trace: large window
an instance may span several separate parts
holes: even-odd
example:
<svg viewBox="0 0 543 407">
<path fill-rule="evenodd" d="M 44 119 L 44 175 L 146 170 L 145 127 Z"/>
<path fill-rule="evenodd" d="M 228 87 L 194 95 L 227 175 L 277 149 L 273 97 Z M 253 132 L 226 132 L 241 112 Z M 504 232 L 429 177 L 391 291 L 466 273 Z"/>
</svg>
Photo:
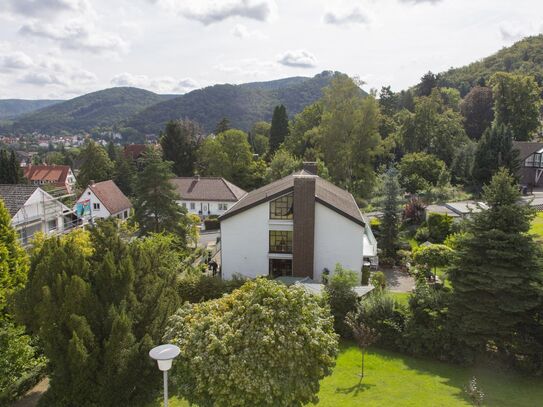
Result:
<svg viewBox="0 0 543 407">
<path fill-rule="evenodd" d="M 273 230 L 269 232 L 269 253 L 292 253 L 292 231 L 277 231 Z"/>
<path fill-rule="evenodd" d="M 292 260 L 288 259 L 269 259 L 269 274 L 272 278 L 276 278 L 282 276 L 292 276 Z"/>
<path fill-rule="evenodd" d="M 528 157 L 525 162 L 525 166 L 528 167 L 534 167 L 539 168 L 543 167 L 543 160 L 542 158 L 543 154 L 539 153 L 534 153 L 534 154 Z"/>
<path fill-rule="evenodd" d="M 278 198 L 270 202 L 270 219 L 291 220 L 293 217 L 293 194 L 289 194 Z"/>
</svg>

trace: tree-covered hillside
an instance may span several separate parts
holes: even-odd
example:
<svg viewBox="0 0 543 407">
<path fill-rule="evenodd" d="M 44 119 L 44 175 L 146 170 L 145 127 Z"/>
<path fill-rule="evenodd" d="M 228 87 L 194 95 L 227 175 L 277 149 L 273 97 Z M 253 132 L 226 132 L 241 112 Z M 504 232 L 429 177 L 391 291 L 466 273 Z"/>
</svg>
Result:
<svg viewBox="0 0 543 407">
<path fill-rule="evenodd" d="M 2 99 L 0 102 L 0 119 L 6 119 L 13 118 L 20 115 L 38 110 L 39 109 L 56 104 L 62 102 L 62 100 L 35 100 L 13 99 Z"/>
<path fill-rule="evenodd" d="M 12 129 L 15 132 L 22 132 L 39 131 L 45 133 L 49 133 L 61 131 L 71 131 L 90 130 L 97 127 L 108 127 L 128 118 L 149 106 L 156 104 L 172 96 L 163 96 L 141 89 L 129 87 L 117 87 L 91 93 L 26 114 L 14 121 Z"/>
<path fill-rule="evenodd" d="M 304 109 L 303 108 L 319 99 L 322 95 L 322 89 L 328 85 L 336 73 L 329 71 L 325 71 L 312 78 L 288 78 L 277 81 L 254 83 L 239 85 L 216 85 L 194 91 L 167 101 L 151 106 L 127 121 L 126 126 L 147 133 L 157 133 L 162 130 L 167 122 L 172 119 L 187 118 L 198 122 L 207 132 L 211 132 L 222 118 L 227 117 L 232 127 L 247 130 L 256 122 L 262 120 L 269 121 L 276 105 L 284 104 L 290 117 Z"/>
<path fill-rule="evenodd" d="M 440 74 L 438 79 L 440 86 L 457 88 L 464 96 L 474 85 L 486 83 L 492 74 L 500 71 L 511 72 L 533 75 L 539 84 L 543 84 L 543 34 L 537 36 L 527 37 L 511 46 L 503 49 L 492 55 L 463 67 L 457 68 L 453 68 L 445 72 Z"/>
</svg>

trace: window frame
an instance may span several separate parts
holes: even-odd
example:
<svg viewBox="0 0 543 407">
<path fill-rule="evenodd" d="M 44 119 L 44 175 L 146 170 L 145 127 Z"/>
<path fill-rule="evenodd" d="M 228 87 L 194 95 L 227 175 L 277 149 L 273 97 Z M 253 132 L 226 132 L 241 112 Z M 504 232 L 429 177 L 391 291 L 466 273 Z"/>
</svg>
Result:
<svg viewBox="0 0 543 407">
<path fill-rule="evenodd" d="M 269 202 L 269 220 L 293 220 L 293 194 L 292 192 L 281 196 Z M 279 212 L 278 209 L 278 204 L 279 206 Z"/>
<path fill-rule="evenodd" d="M 269 237 L 268 243 L 269 253 L 276 254 L 292 254 L 293 236 L 293 231 L 285 230 L 269 230 L 268 239 Z M 284 239 L 284 243 L 278 243 L 282 241 L 281 239 Z"/>
</svg>

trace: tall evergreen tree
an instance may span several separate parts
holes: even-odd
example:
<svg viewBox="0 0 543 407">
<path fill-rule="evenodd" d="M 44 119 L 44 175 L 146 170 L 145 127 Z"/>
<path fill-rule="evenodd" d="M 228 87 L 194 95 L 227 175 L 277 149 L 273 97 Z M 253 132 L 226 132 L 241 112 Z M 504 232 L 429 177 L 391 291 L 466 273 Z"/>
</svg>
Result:
<svg viewBox="0 0 543 407">
<path fill-rule="evenodd" d="M 147 148 L 144 161 L 144 168 L 138 175 L 136 184 L 135 217 L 139 224 L 140 228 L 142 234 L 165 232 L 169 232 L 180 238 L 181 243 L 185 244 L 186 238 L 188 217 L 186 215 L 186 209 L 183 208 L 176 202 L 179 198 L 171 181 L 174 176 L 171 169 L 173 164 L 167 161 L 163 161 L 158 151 L 154 148 Z"/>
<path fill-rule="evenodd" d="M 8 154 L 8 151 L 4 149 L 0 149 L 0 183 L 9 184 L 17 184 L 22 182 L 22 172 L 14 151 L 12 149 Z"/>
<path fill-rule="evenodd" d="M 542 287 L 542 249 L 529 233 L 530 225 L 534 215 L 533 210 L 527 205 L 519 203 L 519 192 L 512 177 L 506 169 L 500 169 L 484 189 L 483 198 L 490 208 L 474 215 L 468 224 L 467 233 L 462 235 L 455 246 L 456 250 L 449 272 L 450 279 L 453 287 L 453 302 L 450 309 L 452 319 L 458 323 L 458 336 L 475 349 L 484 350 L 488 344 L 494 344 L 501 352 L 510 345 L 524 324 L 530 324 L 533 313 L 541 303 Z"/>
<path fill-rule="evenodd" d="M 493 175 L 497 172 L 500 167 L 506 167 L 512 174 L 516 173 L 519 166 L 518 151 L 513 148 L 513 134 L 509 127 L 502 125 L 494 125 L 486 130 L 477 146 L 473 165 L 472 176 L 475 182 L 479 187 L 491 181 Z"/>
<path fill-rule="evenodd" d="M 288 116 L 284 105 L 279 105 L 274 108 L 271 125 L 270 134 L 269 151 L 271 156 L 275 152 L 288 136 L 289 134 L 289 129 Z"/>
<path fill-rule="evenodd" d="M 113 179 L 115 183 L 121 190 L 124 194 L 131 197 L 134 193 L 135 184 L 136 180 L 136 170 L 134 161 L 127 158 L 122 154 L 119 154 L 115 162 Z"/>
<path fill-rule="evenodd" d="M 172 169 L 176 176 L 192 176 L 196 159 L 196 152 L 198 145 L 198 138 L 202 131 L 195 122 L 188 120 L 169 121 L 160 139 L 160 143 L 162 148 L 164 160 L 173 162 Z"/>
<path fill-rule="evenodd" d="M 6 308 L 7 304 L 7 298 L 17 290 L 23 287 L 26 281 L 28 268 L 28 259 L 26 253 L 19 244 L 17 232 L 11 225 L 11 217 L 1 198 L 0 200 L 0 323 L 6 318 L 7 312 Z"/>
<path fill-rule="evenodd" d="M 118 154 L 117 149 L 113 141 L 109 141 L 107 145 L 107 152 L 109 159 L 113 162 L 115 162 L 117 159 Z"/>
<path fill-rule="evenodd" d="M 383 216 L 380 227 L 380 246 L 385 257 L 392 258 L 396 257 L 396 247 L 398 238 L 400 219 L 400 195 L 401 191 L 398 179 L 397 171 L 392 167 L 384 174 L 383 181 L 383 191 L 384 195 L 383 208 Z"/>
<path fill-rule="evenodd" d="M 80 168 L 77 180 L 81 187 L 86 188 L 91 181 L 99 182 L 111 179 L 114 169 L 113 164 L 108 155 L 107 151 L 101 146 L 89 139 L 81 150 L 80 157 L 83 162 Z"/>
<path fill-rule="evenodd" d="M 178 258 L 171 246 L 171 237 L 157 236 L 127 241 L 122 239 L 114 222 L 106 221 L 93 228 L 87 248 L 70 234 L 64 237 L 47 239 L 40 247 L 34 249 L 28 283 L 18 298 L 18 316 L 33 333 L 39 333 L 44 351 L 50 362 L 50 388 L 43 399 L 44 405 L 59 406 L 124 406 L 145 404 L 156 395 L 160 378 L 156 373 L 156 367 L 144 356 L 148 350 L 160 343 L 167 319 L 180 305 L 176 288 Z"/>
</svg>

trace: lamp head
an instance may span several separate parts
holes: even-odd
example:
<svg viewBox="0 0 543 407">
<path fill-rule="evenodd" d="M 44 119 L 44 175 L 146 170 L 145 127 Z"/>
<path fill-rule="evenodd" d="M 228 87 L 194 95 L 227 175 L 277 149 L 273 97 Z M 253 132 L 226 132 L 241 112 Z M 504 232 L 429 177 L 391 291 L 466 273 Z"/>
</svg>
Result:
<svg viewBox="0 0 543 407">
<path fill-rule="evenodd" d="M 154 348 L 149 352 L 149 356 L 153 359 L 157 360 L 158 366 L 161 371 L 166 371 L 171 368 L 173 359 L 179 355 L 180 350 L 177 346 L 170 344 L 166 344 L 164 345 L 160 345 Z"/>
</svg>

